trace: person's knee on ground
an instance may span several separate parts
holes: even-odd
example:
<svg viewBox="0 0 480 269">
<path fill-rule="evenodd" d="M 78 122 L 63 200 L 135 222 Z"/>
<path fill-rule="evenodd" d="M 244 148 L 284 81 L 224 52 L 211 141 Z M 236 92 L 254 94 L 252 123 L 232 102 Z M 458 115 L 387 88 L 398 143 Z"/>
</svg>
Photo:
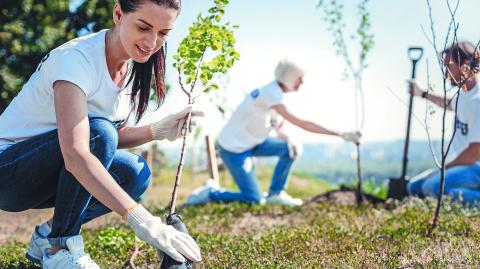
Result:
<svg viewBox="0 0 480 269">
<path fill-rule="evenodd" d="M 246 193 L 242 192 L 242 195 L 244 200 L 243 202 L 251 203 L 256 204 L 264 204 L 265 202 L 265 198 L 261 192 L 250 192 Z"/>
<path fill-rule="evenodd" d="M 407 186 L 407 191 L 409 195 L 421 198 L 424 198 L 425 196 L 422 190 L 422 187 L 425 182 L 425 179 L 423 178 L 420 178 L 416 179 L 412 179 L 408 181 Z"/>
</svg>

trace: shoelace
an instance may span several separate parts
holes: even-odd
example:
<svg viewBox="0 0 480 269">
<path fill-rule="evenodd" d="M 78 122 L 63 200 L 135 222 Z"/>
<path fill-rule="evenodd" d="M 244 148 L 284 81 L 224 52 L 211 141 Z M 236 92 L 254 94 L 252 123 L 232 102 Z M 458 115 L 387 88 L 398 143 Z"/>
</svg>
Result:
<svg viewBox="0 0 480 269">
<path fill-rule="evenodd" d="M 98 265 L 93 261 L 89 255 L 90 254 L 85 254 L 76 260 L 75 263 L 81 267 L 83 269 L 100 269 Z"/>
</svg>

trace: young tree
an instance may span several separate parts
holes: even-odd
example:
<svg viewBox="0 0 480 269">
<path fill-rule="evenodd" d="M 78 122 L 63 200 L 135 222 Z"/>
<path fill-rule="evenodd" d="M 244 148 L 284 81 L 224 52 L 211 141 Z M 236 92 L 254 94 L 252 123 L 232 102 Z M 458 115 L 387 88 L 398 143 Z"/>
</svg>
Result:
<svg viewBox="0 0 480 269">
<path fill-rule="evenodd" d="M 214 0 L 214 6 L 208 10 L 208 15 L 199 14 L 195 23 L 189 28 L 189 33 L 183 40 L 179 46 L 177 53 L 173 56 L 174 60 L 174 66 L 177 70 L 179 74 L 179 84 L 181 89 L 188 98 L 188 105 L 193 105 L 198 97 L 203 94 L 213 90 L 217 90 L 219 87 L 215 82 L 215 76 L 226 73 L 229 68 L 231 68 L 235 61 L 239 59 L 240 55 L 234 48 L 235 41 L 233 31 L 238 26 L 234 26 L 227 22 L 222 24 L 222 20 L 228 0 Z M 183 131 L 183 140 L 180 157 L 175 180 L 167 223 L 182 231 L 187 232 L 186 228 L 181 219 L 175 212 L 177 194 L 182 174 L 185 157 L 185 153 L 189 131 L 191 118 L 191 112 L 187 116 Z M 160 268 L 177 268 L 180 266 L 191 266 L 191 264 L 179 265 L 171 258 L 165 257 Z M 201 85 L 197 84 L 197 81 L 201 81 Z"/>
<path fill-rule="evenodd" d="M 427 38 L 435 52 L 436 60 L 442 76 L 443 109 L 441 117 L 442 123 L 440 156 L 437 155 L 433 149 L 429 131 L 427 126 L 426 130 L 432 155 L 435 163 L 440 172 L 440 188 L 435 209 L 432 218 L 429 232 L 430 236 L 438 223 L 441 205 L 445 186 L 445 180 L 446 162 L 457 128 L 454 128 L 452 136 L 449 141 L 445 138 L 446 134 L 446 119 L 447 109 L 450 105 L 447 94 L 454 92 L 452 100 L 457 103 L 454 104 L 455 109 L 454 114 L 457 119 L 458 100 L 459 93 L 465 86 L 466 79 L 470 75 L 471 67 L 465 64 L 461 66 L 462 76 L 465 80 L 457 81 L 450 86 L 447 82 L 449 78 L 454 79 L 450 72 L 448 65 L 444 61 L 444 56 L 442 52 L 446 50 L 449 46 L 458 46 L 458 38 L 457 34 L 459 29 L 459 23 L 457 20 L 457 11 L 461 0 L 456 1 L 454 6 L 447 0 L 445 1 L 449 11 L 450 16 L 450 20 L 448 28 L 445 34 L 444 42 L 441 50 L 437 40 L 436 31 L 434 25 L 432 6 L 430 0 L 427 1 L 429 11 L 430 29 L 430 35 L 427 35 L 425 29 L 424 31 Z M 428 74 L 427 95 L 432 88 Z M 480 40 L 476 47 L 474 54 L 478 54 L 477 52 Z M 428 112 L 424 120 L 427 121 Z M 429 111 L 428 106 L 426 111 Z M 460 62 L 459 58 L 457 62 Z"/>
<path fill-rule="evenodd" d="M 363 80 L 363 73 L 367 66 L 366 60 L 368 54 L 373 47 L 374 43 L 373 39 L 373 35 L 370 31 L 370 14 L 366 7 L 369 0 L 359 0 L 357 7 L 358 16 L 360 21 L 354 33 L 351 35 L 352 39 L 358 42 L 358 58 L 356 64 L 352 59 L 344 34 L 344 30 L 346 26 L 343 20 L 343 11 L 344 5 L 338 0 L 319 0 L 317 7 L 323 10 L 324 14 L 324 19 L 328 26 L 328 30 L 333 34 L 333 44 L 338 55 L 344 59 L 346 66 L 344 73 L 344 78 L 353 78 L 355 87 L 355 123 L 357 131 L 362 131 L 364 123 L 364 105 Z M 360 152 L 360 145 L 356 144 L 357 156 L 357 175 L 358 179 L 357 188 L 357 204 L 363 201 L 362 189 L 362 178 Z"/>
</svg>

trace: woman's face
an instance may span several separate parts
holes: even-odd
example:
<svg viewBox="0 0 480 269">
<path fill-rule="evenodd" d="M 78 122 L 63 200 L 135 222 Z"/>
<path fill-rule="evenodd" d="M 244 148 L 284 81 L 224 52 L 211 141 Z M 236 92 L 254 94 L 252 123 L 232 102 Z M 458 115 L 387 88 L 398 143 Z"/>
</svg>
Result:
<svg viewBox="0 0 480 269">
<path fill-rule="evenodd" d="M 474 74 L 472 71 L 468 70 L 462 70 L 462 66 L 455 62 L 451 54 L 445 54 L 443 60 L 444 64 L 446 68 L 446 75 L 447 79 L 449 79 L 452 86 L 458 86 L 464 84 L 467 79 L 471 78 Z M 466 64 L 465 62 L 464 65 Z"/>
<path fill-rule="evenodd" d="M 177 17 L 178 11 L 174 9 L 164 7 L 147 0 L 142 4 L 133 12 L 123 13 L 118 3 L 116 5 L 113 14 L 114 22 L 119 33 L 120 41 L 126 54 L 136 62 L 143 63 L 147 61 L 151 55 L 158 51 L 162 47 L 166 40 L 169 32 L 172 29 Z"/>
<path fill-rule="evenodd" d="M 292 88 L 293 91 L 298 91 L 300 87 L 303 83 L 303 76 L 299 76 L 301 77 L 298 77 L 293 86 L 293 90 Z"/>
</svg>

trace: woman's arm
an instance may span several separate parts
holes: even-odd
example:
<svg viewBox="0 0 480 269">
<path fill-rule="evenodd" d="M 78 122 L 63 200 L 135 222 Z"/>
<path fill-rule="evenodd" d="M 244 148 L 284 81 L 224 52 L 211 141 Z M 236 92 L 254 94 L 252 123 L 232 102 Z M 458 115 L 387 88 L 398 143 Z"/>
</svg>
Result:
<svg viewBox="0 0 480 269">
<path fill-rule="evenodd" d="M 446 165 L 446 168 L 450 168 L 455 166 L 464 165 L 471 165 L 476 162 L 480 160 L 480 143 L 470 143 L 468 147 L 457 156 L 456 158 Z"/>
<path fill-rule="evenodd" d="M 146 143 L 151 142 L 153 138 L 150 125 L 144 125 L 146 126 L 134 127 L 130 127 L 124 126 L 119 128 L 118 131 L 119 140 L 118 144 L 118 148 L 129 148 L 139 146 Z"/>
<path fill-rule="evenodd" d="M 86 97 L 83 91 L 76 85 L 66 81 L 57 81 L 54 85 L 55 109 L 57 121 L 59 141 L 66 168 L 79 182 L 84 188 L 103 204 L 113 211 L 123 216 L 127 213 L 129 208 L 131 208 L 137 204 L 117 183 L 111 176 L 98 159 L 90 152 L 89 143 L 90 129 L 87 111 L 87 104 Z"/>
<path fill-rule="evenodd" d="M 312 122 L 301 119 L 297 117 L 289 112 L 284 104 L 279 104 L 281 105 L 274 105 L 272 108 L 280 115 L 286 120 L 295 125 L 307 131 L 309 131 L 315 133 L 330 135 L 339 136 L 341 135 L 341 133 L 327 129 L 316 124 Z"/>
<path fill-rule="evenodd" d="M 181 111 L 170 115 L 169 115 L 162 119 L 149 125 L 138 127 L 122 127 L 118 129 L 119 135 L 119 148 L 126 148 L 138 146 L 153 140 L 159 140 L 166 139 L 170 141 L 174 141 L 182 136 L 182 129 L 185 123 L 188 113 L 191 113 L 192 125 L 196 117 L 203 117 L 204 115 L 202 111 L 192 110 L 192 106 L 188 106 Z"/>
<path fill-rule="evenodd" d="M 439 96 L 434 94 L 429 91 L 428 93 L 417 84 L 415 80 L 410 80 L 408 81 L 409 85 L 409 93 L 415 96 L 418 96 L 424 98 L 442 108 L 444 108 L 445 106 L 445 100 L 443 96 Z M 449 110 L 453 110 L 452 103 L 452 99 L 448 98 L 446 100 L 446 105 L 447 103 L 446 109 Z"/>
</svg>

